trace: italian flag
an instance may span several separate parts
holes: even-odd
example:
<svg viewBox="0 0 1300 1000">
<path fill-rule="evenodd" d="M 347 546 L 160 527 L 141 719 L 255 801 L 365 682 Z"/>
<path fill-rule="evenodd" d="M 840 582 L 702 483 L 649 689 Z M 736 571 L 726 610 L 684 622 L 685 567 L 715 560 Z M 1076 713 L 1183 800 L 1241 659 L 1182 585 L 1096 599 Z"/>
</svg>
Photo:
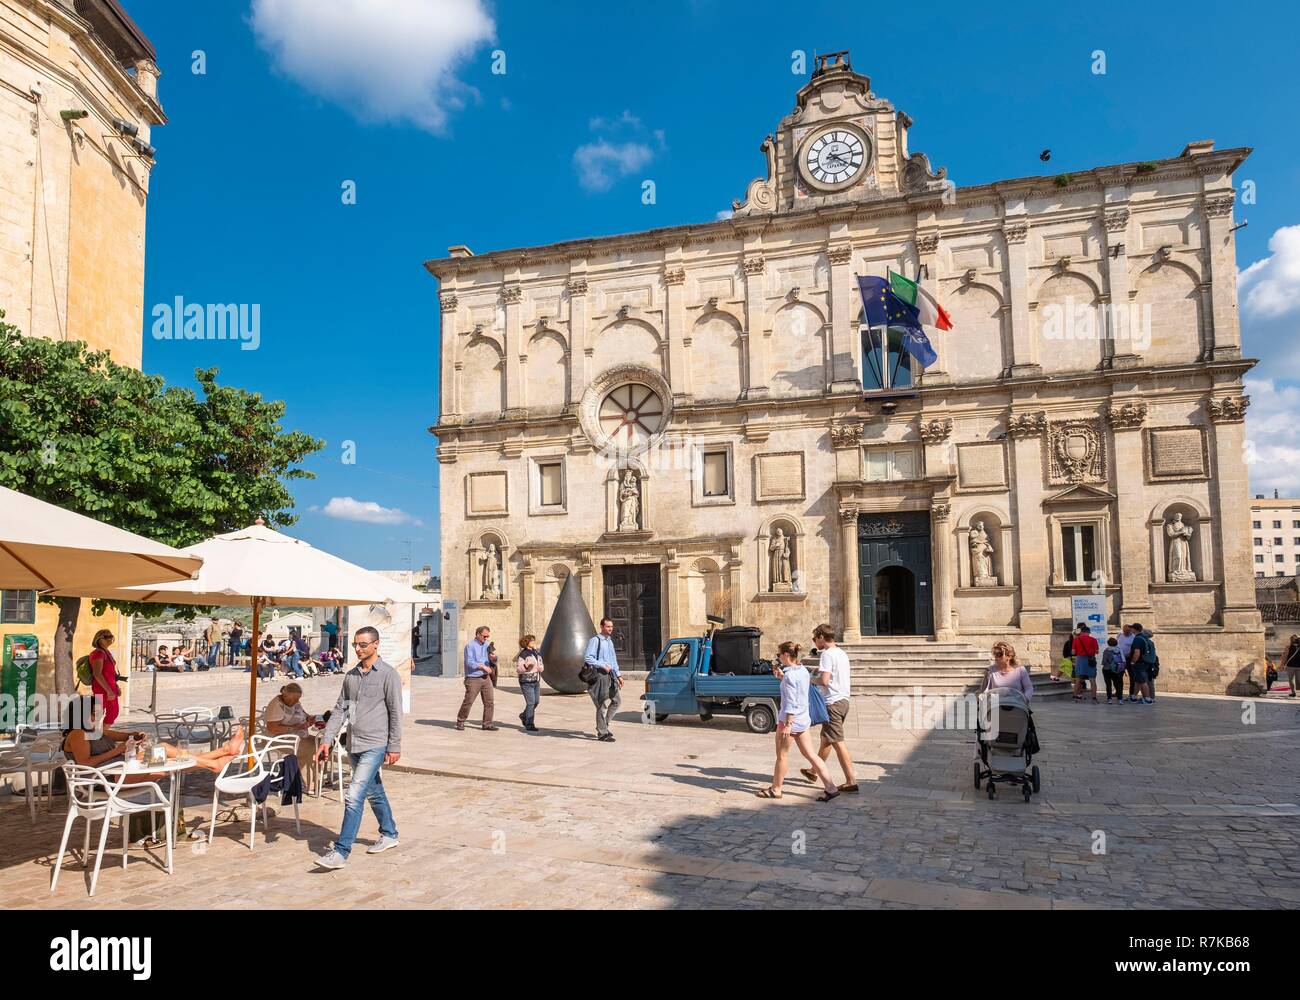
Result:
<svg viewBox="0 0 1300 1000">
<path fill-rule="evenodd" d="M 923 326 L 935 327 L 941 330 L 949 330 L 953 328 L 952 318 L 932 295 L 917 283 L 891 270 L 889 276 L 890 289 L 894 295 L 917 310 L 919 321 Z"/>
</svg>

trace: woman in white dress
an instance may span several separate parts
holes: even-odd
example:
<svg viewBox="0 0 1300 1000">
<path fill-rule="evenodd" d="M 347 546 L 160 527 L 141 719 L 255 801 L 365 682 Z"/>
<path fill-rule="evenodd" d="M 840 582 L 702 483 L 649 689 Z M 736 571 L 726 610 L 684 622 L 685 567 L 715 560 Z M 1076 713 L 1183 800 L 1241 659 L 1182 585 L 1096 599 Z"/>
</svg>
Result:
<svg viewBox="0 0 1300 1000">
<path fill-rule="evenodd" d="M 841 794 L 825 763 L 814 751 L 807 732 L 810 727 L 809 702 L 810 675 L 800 661 L 801 648 L 798 644 L 787 641 L 778 646 L 778 666 L 772 671 L 781 680 L 781 701 L 775 735 L 776 757 L 772 784 L 756 793 L 759 798 L 776 799 L 783 797 L 782 786 L 788 770 L 788 754 L 790 743 L 794 743 L 822 782 L 824 793 L 816 801 L 827 802 Z"/>
</svg>

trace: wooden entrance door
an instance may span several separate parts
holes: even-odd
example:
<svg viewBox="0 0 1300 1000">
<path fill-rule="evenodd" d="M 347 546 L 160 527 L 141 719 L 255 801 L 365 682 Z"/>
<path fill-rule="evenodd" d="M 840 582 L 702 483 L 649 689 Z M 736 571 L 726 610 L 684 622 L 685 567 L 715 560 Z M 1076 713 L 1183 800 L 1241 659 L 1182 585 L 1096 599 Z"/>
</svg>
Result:
<svg viewBox="0 0 1300 1000">
<path fill-rule="evenodd" d="M 660 648 L 660 568 L 657 564 L 605 566 L 603 571 L 604 591 L 604 615 L 614 621 L 613 640 L 620 670 L 647 670 L 657 656 Z"/>
<path fill-rule="evenodd" d="M 929 635 L 933 631 L 930 564 L 931 546 L 928 512 L 902 512 L 894 514 L 873 514 L 859 516 L 860 621 L 862 635 Z"/>
</svg>

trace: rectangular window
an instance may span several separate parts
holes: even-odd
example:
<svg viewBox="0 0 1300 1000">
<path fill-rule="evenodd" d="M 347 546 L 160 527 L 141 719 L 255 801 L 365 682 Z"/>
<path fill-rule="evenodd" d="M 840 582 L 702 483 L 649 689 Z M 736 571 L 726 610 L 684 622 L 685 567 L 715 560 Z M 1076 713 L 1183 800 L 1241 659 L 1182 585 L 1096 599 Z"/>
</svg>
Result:
<svg viewBox="0 0 1300 1000">
<path fill-rule="evenodd" d="M 1263 539 L 1259 537 L 1255 537 L 1253 540 L 1255 546 L 1263 546 Z"/>
<path fill-rule="evenodd" d="M 913 384 L 910 356 L 902 349 L 902 335 L 896 330 L 873 329 L 861 327 L 861 374 L 863 389 L 867 391 L 876 390 L 910 388 Z"/>
<path fill-rule="evenodd" d="M 1279 546 L 1283 544 L 1283 539 L 1280 537 L 1273 537 L 1273 545 Z"/>
<path fill-rule="evenodd" d="M 563 487 L 562 464 L 558 462 L 549 463 L 538 463 L 539 487 L 539 504 L 544 507 L 554 507 L 563 505 Z"/>
<path fill-rule="evenodd" d="M 1275 520 L 1273 523 L 1273 529 L 1280 529 L 1282 526 L 1282 522 L 1279 520 Z"/>
<path fill-rule="evenodd" d="M 1300 520 L 1293 520 L 1292 525 L 1293 529 L 1300 529 Z"/>
<path fill-rule="evenodd" d="M 0 592 L 0 624 L 34 624 L 36 616 L 36 590 L 5 590 Z"/>
<path fill-rule="evenodd" d="M 1254 556 L 1256 563 L 1264 563 L 1264 557 L 1261 553 Z"/>
<path fill-rule="evenodd" d="M 1262 522 L 1257 520 L 1252 521 L 1252 529 L 1259 530 L 1262 526 Z"/>
<path fill-rule="evenodd" d="M 1275 563 L 1279 563 L 1284 562 L 1284 555 L 1278 554 L 1274 556 Z"/>
<path fill-rule="evenodd" d="M 707 498 L 714 497 L 724 497 L 729 495 L 729 476 L 728 463 L 729 453 L 726 449 L 717 451 L 707 451 L 702 454 L 702 495 Z"/>
<path fill-rule="evenodd" d="M 1095 543 L 1096 529 L 1095 525 L 1067 525 L 1062 527 L 1062 547 L 1064 563 L 1064 576 L 1067 583 L 1086 583 L 1091 581 L 1097 568 Z"/>
<path fill-rule="evenodd" d="M 920 457 L 917 449 L 908 447 L 889 449 L 866 449 L 866 477 L 868 481 L 881 481 L 910 480 L 920 477 Z"/>
</svg>

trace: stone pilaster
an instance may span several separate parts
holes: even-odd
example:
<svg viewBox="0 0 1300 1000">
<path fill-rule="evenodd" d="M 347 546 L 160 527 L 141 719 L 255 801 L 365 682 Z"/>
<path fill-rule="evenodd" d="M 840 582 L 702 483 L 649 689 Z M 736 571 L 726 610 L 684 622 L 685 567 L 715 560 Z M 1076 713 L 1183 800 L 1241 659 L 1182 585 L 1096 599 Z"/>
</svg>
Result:
<svg viewBox="0 0 1300 1000">
<path fill-rule="evenodd" d="M 953 594 L 952 573 L 952 539 L 949 529 L 950 504 L 945 500 L 936 500 L 931 507 L 931 530 L 934 577 L 933 599 L 935 636 L 938 641 L 950 641 L 956 638 L 952 623 Z"/>
<path fill-rule="evenodd" d="M 838 508 L 843 581 L 843 618 L 842 637 L 845 642 L 861 640 L 859 565 L 858 567 L 858 509 L 856 505 L 846 504 Z"/>
<path fill-rule="evenodd" d="M 925 276 L 921 280 L 931 291 L 939 288 L 938 252 L 940 237 L 937 229 L 924 232 L 918 232 L 914 242 L 917 261 L 917 273 Z M 926 385 L 942 384 L 950 381 L 948 360 L 952 343 L 950 332 L 932 328 L 926 332 L 937 355 L 935 363 L 924 371 L 923 379 Z"/>
<path fill-rule="evenodd" d="M 441 322 L 441 343 L 445 345 L 452 344 L 456 345 L 455 353 L 450 364 L 445 362 L 441 365 L 440 380 L 440 410 L 443 418 L 460 414 L 457 386 L 457 375 L 460 370 L 460 340 L 457 320 L 458 298 L 454 291 L 445 291 L 440 294 Z"/>
<path fill-rule="evenodd" d="M 1235 235 L 1232 231 L 1232 214 L 1234 194 L 1230 189 L 1205 194 L 1203 209 L 1206 225 L 1206 249 L 1210 290 L 1210 309 L 1211 325 L 1209 357 L 1215 359 L 1240 357 L 1241 343 L 1236 286 L 1237 278 Z"/>
<path fill-rule="evenodd" d="M 668 382 L 673 388 L 674 397 L 678 399 L 685 397 L 686 348 L 685 341 L 687 333 L 684 296 L 685 272 L 679 262 L 666 262 L 663 278 L 666 296 L 665 319 L 668 348 Z"/>
<path fill-rule="evenodd" d="M 1106 291 L 1108 310 L 1105 330 L 1107 338 L 1103 346 L 1107 365 L 1116 368 L 1132 367 L 1142 362 L 1141 357 L 1134 352 L 1132 339 L 1136 332 L 1130 328 L 1129 319 L 1130 285 L 1127 264 L 1127 234 L 1131 214 L 1127 205 L 1107 205 L 1103 215 L 1104 243 L 1102 249 L 1106 280 Z M 1121 316 L 1124 320 L 1117 324 L 1116 319 Z"/>
<path fill-rule="evenodd" d="M 761 253 L 747 253 L 743 262 L 745 281 L 745 344 L 746 384 L 744 393 L 747 398 L 761 398 L 768 394 L 766 371 L 766 347 L 763 326 L 766 321 L 764 306 L 764 282 L 765 262 Z"/>
<path fill-rule="evenodd" d="M 860 378 L 857 368 L 857 318 L 860 310 L 852 274 L 852 247 L 847 241 L 827 247 L 826 254 L 831 274 L 831 332 L 832 392 L 861 392 Z"/>
<path fill-rule="evenodd" d="M 525 348 L 523 340 L 521 309 L 522 290 L 518 284 L 511 283 L 503 287 L 501 295 L 505 309 L 504 360 L 506 367 L 506 394 L 505 409 L 507 413 L 522 412 L 523 403 L 521 382 L 523 365 L 522 358 Z"/>
<path fill-rule="evenodd" d="M 588 325 L 588 286 L 584 271 L 571 272 L 566 288 L 569 306 L 569 405 L 577 408 L 589 382 L 588 355 L 590 333 Z"/>
<path fill-rule="evenodd" d="M 1002 229 L 1006 247 L 1006 284 L 1009 300 L 1012 349 L 1011 375 L 1040 375 L 1041 371 L 1029 314 L 1028 291 L 1029 273 L 1027 240 L 1029 227 L 1026 217 L 1005 218 Z"/>
<path fill-rule="evenodd" d="M 1044 495 L 1041 439 L 1048 426 L 1043 412 L 1012 413 L 1006 430 L 1012 443 L 1012 485 L 1011 494 L 1018 533 L 1018 578 L 1020 582 L 1019 626 L 1023 633 L 1051 634 L 1051 617 L 1047 602 L 1049 543 L 1043 506 Z"/>
<path fill-rule="evenodd" d="M 1217 523 L 1215 527 L 1216 557 L 1222 570 L 1223 590 L 1222 625 L 1231 630 L 1257 630 L 1260 626 L 1260 616 L 1255 599 L 1249 507 L 1248 467 L 1245 461 L 1244 420 L 1248 397 L 1228 397 L 1212 399 L 1207 407 L 1210 418 L 1210 449 L 1213 465 L 1211 486 Z"/>
<path fill-rule="evenodd" d="M 1142 428 L 1147 414 L 1147 404 L 1139 400 L 1111 402 L 1106 417 L 1110 428 L 1113 450 L 1113 484 L 1116 495 L 1116 526 L 1119 560 L 1116 582 L 1122 587 L 1119 602 L 1120 623 L 1150 619 L 1151 602 L 1149 589 L 1151 558 L 1148 525 L 1149 514 L 1147 498 L 1142 477 L 1137 474 L 1143 467 Z"/>
</svg>

